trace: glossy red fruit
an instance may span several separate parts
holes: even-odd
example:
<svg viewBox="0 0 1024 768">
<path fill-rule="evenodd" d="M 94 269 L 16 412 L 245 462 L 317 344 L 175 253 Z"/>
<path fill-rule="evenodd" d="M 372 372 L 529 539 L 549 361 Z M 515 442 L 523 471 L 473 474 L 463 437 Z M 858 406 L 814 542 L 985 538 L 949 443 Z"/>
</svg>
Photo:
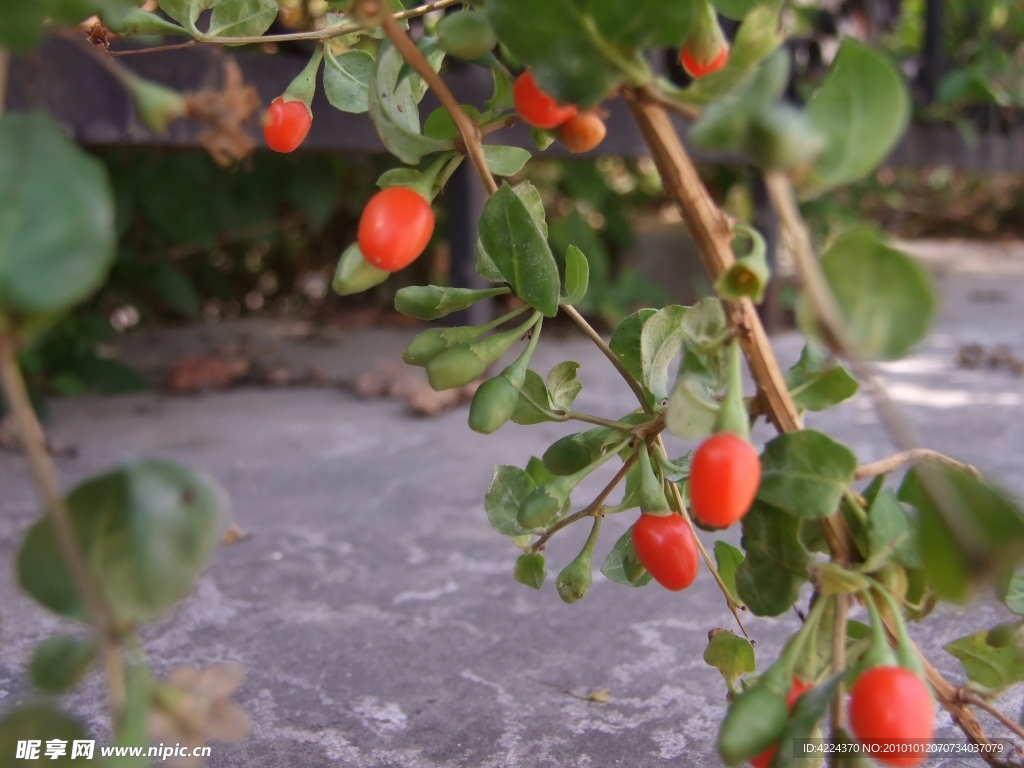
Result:
<svg viewBox="0 0 1024 768">
<path fill-rule="evenodd" d="M 553 129 L 565 122 L 577 112 L 577 108 L 573 105 L 560 105 L 550 96 L 539 89 L 532 74 L 527 71 L 518 76 L 513 87 L 513 98 L 517 113 L 526 123 L 537 128 L 546 129 Z"/>
<path fill-rule="evenodd" d="M 924 682 L 910 670 L 896 666 L 876 666 L 861 675 L 851 688 L 849 706 L 849 721 L 852 732 L 861 740 L 931 740 L 934 732 L 934 711 L 932 699 Z M 872 754 L 872 759 L 881 764 L 910 767 L 920 765 L 926 756 L 923 750 L 909 754 L 877 752 Z"/>
<path fill-rule="evenodd" d="M 558 129 L 559 137 L 568 149 L 574 153 L 580 153 L 587 152 L 597 147 L 605 138 L 607 131 L 606 125 L 599 115 L 592 111 L 583 111 L 574 115 L 564 122 Z"/>
<path fill-rule="evenodd" d="M 264 135 L 267 146 L 274 151 L 282 153 L 290 153 L 299 147 L 308 135 L 312 122 L 312 114 L 302 101 L 284 101 L 283 97 L 278 97 L 271 104 L 264 117 L 263 123 Z"/>
<path fill-rule="evenodd" d="M 677 514 L 661 515 L 642 513 L 633 530 L 633 544 L 640 561 L 658 583 L 670 590 L 679 591 L 688 587 L 695 579 L 698 569 L 698 552 L 694 535 L 688 522 Z"/>
<path fill-rule="evenodd" d="M 801 695 L 807 691 L 813 688 L 813 683 L 806 682 L 793 678 L 791 688 L 787 696 L 787 707 L 791 710 Z M 777 745 L 773 745 L 757 756 L 748 761 L 755 768 L 768 768 L 777 750 Z"/>
<path fill-rule="evenodd" d="M 358 245 L 365 259 L 376 268 L 390 272 L 397 271 L 407 266 L 423 253 L 434 231 L 435 219 L 431 205 L 423 196 L 405 186 L 388 187 L 377 194 L 369 201 L 363 212 L 358 229 Z"/>
<path fill-rule="evenodd" d="M 725 528 L 743 517 L 749 509 L 756 495 L 761 477 L 760 461 L 753 447 L 743 439 L 731 433 L 723 432 L 709 438 L 696 450 L 691 464 L 689 485 L 692 511 L 696 518 L 706 525 L 718 528 Z"/>
<path fill-rule="evenodd" d="M 689 75 L 695 79 L 699 79 L 718 71 L 725 67 L 729 59 L 730 51 L 728 45 L 724 45 L 714 57 L 706 61 L 698 61 L 688 48 L 683 47 L 680 57 L 681 64 Z"/>
</svg>

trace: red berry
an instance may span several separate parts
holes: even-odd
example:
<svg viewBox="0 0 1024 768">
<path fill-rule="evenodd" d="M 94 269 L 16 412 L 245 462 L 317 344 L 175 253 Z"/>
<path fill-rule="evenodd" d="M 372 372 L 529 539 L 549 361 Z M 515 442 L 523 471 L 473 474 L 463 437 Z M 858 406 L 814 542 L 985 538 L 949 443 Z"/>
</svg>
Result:
<svg viewBox="0 0 1024 768">
<path fill-rule="evenodd" d="M 358 230 L 358 245 L 365 259 L 376 268 L 390 272 L 397 271 L 407 266 L 423 253 L 434 231 L 435 219 L 431 205 L 423 196 L 408 187 L 396 186 L 381 190 L 371 199 L 363 211 Z"/>
<path fill-rule="evenodd" d="M 813 683 L 806 682 L 793 678 L 791 688 L 787 696 L 787 707 L 791 710 L 801 695 L 807 691 L 813 688 Z M 773 745 L 757 756 L 748 761 L 755 768 L 768 768 L 777 750 L 777 745 Z"/>
<path fill-rule="evenodd" d="M 661 515 L 642 513 L 633 530 L 633 544 L 640 561 L 658 583 L 670 590 L 679 591 L 688 587 L 695 579 L 698 569 L 698 552 L 694 535 L 689 523 L 677 514 Z"/>
<path fill-rule="evenodd" d="M 927 687 L 918 676 L 906 668 L 895 666 L 876 666 L 863 673 L 852 686 L 849 705 L 849 720 L 852 731 L 860 740 L 930 740 L 934 732 L 934 716 L 933 703 Z M 922 763 L 926 756 L 924 752 L 900 753 L 893 754 L 880 751 L 871 755 L 876 762 L 894 766 L 916 766 Z"/>
<path fill-rule="evenodd" d="M 577 108 L 573 105 L 560 105 L 551 97 L 539 89 L 532 74 L 527 71 L 518 76 L 513 87 L 513 98 L 517 113 L 526 123 L 537 128 L 546 129 L 554 129 L 576 114 Z"/>
<path fill-rule="evenodd" d="M 606 136 L 607 130 L 606 125 L 599 115 L 592 111 L 586 111 L 577 113 L 564 122 L 559 128 L 559 137 L 568 149 L 574 153 L 588 152 L 598 146 Z"/>
<path fill-rule="evenodd" d="M 688 48 L 684 47 L 681 52 L 680 60 L 682 65 L 688 74 L 695 79 L 699 79 L 718 71 L 725 67 L 728 61 L 730 52 L 728 45 L 724 45 L 711 60 L 703 61 L 697 61 Z"/>
<path fill-rule="evenodd" d="M 279 153 L 290 153 L 299 147 L 308 135 L 312 122 L 311 112 L 302 101 L 284 101 L 283 97 L 278 97 L 271 104 L 264 117 L 263 124 L 265 141 L 269 148 Z"/>
<path fill-rule="evenodd" d="M 723 432 L 709 438 L 696 450 L 691 464 L 689 485 L 692 511 L 696 518 L 706 525 L 718 528 L 725 528 L 743 517 L 749 509 L 756 495 L 761 477 L 760 461 L 753 447 L 747 442 L 734 434 Z"/>
</svg>

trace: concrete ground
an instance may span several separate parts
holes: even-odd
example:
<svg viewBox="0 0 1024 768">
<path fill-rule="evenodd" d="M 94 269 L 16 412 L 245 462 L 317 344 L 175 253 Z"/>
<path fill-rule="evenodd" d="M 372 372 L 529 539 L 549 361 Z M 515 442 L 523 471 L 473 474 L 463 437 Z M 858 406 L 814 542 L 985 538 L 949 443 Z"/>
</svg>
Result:
<svg viewBox="0 0 1024 768">
<path fill-rule="evenodd" d="M 414 419 L 393 401 L 359 401 L 343 389 L 245 389 L 196 397 L 169 397 L 155 392 L 114 398 L 82 397 L 53 403 L 53 436 L 79 447 L 79 457 L 58 459 L 62 480 L 69 485 L 130 455 L 159 455 L 185 461 L 217 477 L 231 493 L 234 520 L 253 538 L 220 549 L 195 593 L 171 617 L 145 631 L 146 648 L 158 674 L 182 664 L 236 660 L 249 671 L 237 698 L 254 717 L 253 737 L 244 744 L 214 745 L 210 766 L 401 768 L 570 766 L 584 768 L 718 765 L 712 743 L 726 703 L 723 681 L 701 658 L 708 630 L 733 621 L 707 572 L 685 593 L 671 594 L 654 585 L 633 591 L 596 576 L 588 598 L 569 607 L 559 602 L 551 576 L 539 593 L 520 585 L 510 575 L 517 551 L 488 525 L 481 502 L 495 464 L 520 464 L 570 429 L 564 425 L 508 426 L 489 438 L 468 431 L 465 407 L 431 420 Z M 930 446 L 977 465 L 1024 497 L 1020 456 L 1024 443 L 1024 380 L 1002 370 L 956 368 L 957 348 L 966 343 L 1005 344 L 1024 357 L 1024 258 L 963 245 L 923 251 L 938 277 L 945 303 L 934 333 L 910 359 L 883 367 L 886 378 Z M 19 594 L 11 576 L 11 556 L 38 507 L 20 455 L 0 454 L 0 710 L 18 703 L 28 692 L 23 670 L 32 648 L 60 624 Z M 371 330 L 302 342 L 274 338 L 272 325 L 248 327 L 284 360 L 320 364 L 337 376 L 351 376 L 379 358 L 395 360 L 412 331 Z M 581 338 L 542 341 L 534 367 L 543 372 L 565 357 L 582 362 L 579 408 L 613 418 L 632 408 L 630 393 L 595 349 Z M 1004 617 L 998 605 L 984 604 L 970 610 L 942 609 L 911 631 L 947 675 L 960 680 L 959 664 L 940 650 L 945 642 Z M 893 450 L 865 397 L 860 397 L 808 423 L 833 433 L 869 462 Z M 222 328 L 136 336 L 128 350 L 143 367 L 166 365 L 180 348 L 215 342 L 238 329 Z M 103 729 L 102 685 L 94 675 L 66 703 L 96 729 Z M 761 654 L 773 655 L 796 621 L 789 616 L 774 620 L 746 619 Z M 576 553 L 587 532 L 573 529 L 552 540 L 548 571 L 554 573 Z M 608 519 L 595 558 L 597 565 L 633 516 Z M 799 340 L 790 334 L 775 341 L 786 364 L 799 354 Z M 575 494 L 579 506 L 601 487 L 604 474 Z M 1022 696 L 1011 691 L 1003 700 L 1013 718 L 1020 712 Z M 607 704 L 583 700 L 597 689 L 610 689 Z M 955 733 L 944 713 L 938 717 L 943 735 Z M 942 765 L 977 764 L 948 758 Z"/>
</svg>

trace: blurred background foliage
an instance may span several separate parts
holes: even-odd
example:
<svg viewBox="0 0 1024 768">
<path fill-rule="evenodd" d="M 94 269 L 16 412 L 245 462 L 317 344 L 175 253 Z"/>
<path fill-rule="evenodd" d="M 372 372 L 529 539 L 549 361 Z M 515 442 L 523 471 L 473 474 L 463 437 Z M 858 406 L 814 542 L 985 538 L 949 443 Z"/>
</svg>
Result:
<svg viewBox="0 0 1024 768">
<path fill-rule="evenodd" d="M 285 317 L 340 324 L 400 322 L 389 310 L 396 289 L 415 282 L 445 283 L 449 265 L 443 198 L 438 207 L 438 228 L 426 257 L 367 294 L 342 299 L 328 289 L 339 253 L 354 240 L 359 214 L 379 175 L 395 161 L 387 157 L 255 154 L 238 168 L 220 169 L 202 153 L 125 149 L 101 153 L 117 191 L 119 255 L 109 283 L 91 303 L 57 325 L 24 354 L 24 363 L 38 392 L 67 395 L 84 391 L 119 392 L 146 386 L 138 376 L 117 362 L 117 336 L 135 327 L 162 323 L 215 322 L 253 316 Z M 664 288 L 644 275 L 628 256 L 639 247 L 637 227 L 669 210 L 652 163 L 646 159 L 559 160 L 540 157 L 524 173 L 540 189 L 549 215 L 551 244 L 559 254 L 571 243 L 579 245 L 591 261 L 591 285 L 583 311 L 610 326 L 639 305 L 656 306 L 670 300 Z M 1024 178 L 1014 174 L 976 175 L 943 167 L 920 169 L 882 169 L 869 180 L 810 204 L 806 211 L 817 238 L 825 240 L 856 219 L 870 219 L 895 236 L 985 238 L 1024 237 Z M 919 119 L 950 120 L 969 138 L 984 130 L 1024 130 L 1024 0 L 947 0 L 944 41 L 945 71 L 930 105 L 919 99 Z M 791 96 L 806 97 L 826 70 L 840 35 L 854 34 L 881 42 L 902 62 L 908 78 L 915 81 L 924 42 L 924 0 L 807 0 L 790 5 L 799 33 L 794 53 L 798 74 Z M 750 222 L 753 214 L 749 170 L 720 167 L 703 169 L 712 190 L 736 218 Z M 322 23 L 330 7 L 326 0 L 281 0 L 280 26 L 306 29 Z"/>
</svg>

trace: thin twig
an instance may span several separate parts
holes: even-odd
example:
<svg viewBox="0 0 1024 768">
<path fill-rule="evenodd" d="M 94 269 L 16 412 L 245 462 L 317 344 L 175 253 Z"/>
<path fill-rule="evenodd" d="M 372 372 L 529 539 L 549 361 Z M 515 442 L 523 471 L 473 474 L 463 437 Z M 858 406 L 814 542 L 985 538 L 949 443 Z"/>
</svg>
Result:
<svg viewBox="0 0 1024 768">
<path fill-rule="evenodd" d="M 1019 737 L 1024 739 L 1024 728 L 1019 724 L 1015 722 L 972 691 L 961 686 L 957 692 L 957 698 L 965 703 L 970 704 L 986 712 L 997 719 L 1001 723 Z"/>
<path fill-rule="evenodd" d="M 637 434 L 639 427 L 622 422 L 604 418 L 585 413 L 578 412 L 571 410 L 555 411 L 556 415 L 560 413 L 566 418 L 570 420 L 575 420 L 629 433 Z M 639 438 L 643 436 L 638 434 Z"/>
<path fill-rule="evenodd" d="M 982 473 L 972 465 L 963 463 L 930 449 L 922 448 L 910 449 L 912 450 L 903 451 L 881 460 L 860 466 L 856 471 L 855 479 L 860 480 L 888 473 L 906 464 L 912 464 L 924 461 L 936 462 L 957 469 L 969 472 L 980 478 Z"/>
<path fill-rule="evenodd" d="M 181 43 L 164 45 L 148 48 L 143 48 L 120 50 L 107 50 L 108 54 L 115 57 L 128 56 L 178 50 L 197 46 L 200 41 L 193 40 Z"/>
<path fill-rule="evenodd" d="M 545 531 L 531 547 L 530 552 L 539 552 L 556 532 L 586 517 L 596 514 L 612 492 L 625 477 L 627 472 L 638 459 L 638 453 L 633 453 L 626 461 L 613 478 L 590 504 L 582 510 L 572 514 L 558 522 Z"/>
<path fill-rule="evenodd" d="M 226 44 L 230 45 L 274 43 L 309 40 L 316 41 L 328 40 L 334 38 L 363 31 L 368 28 L 366 24 L 357 23 L 338 26 L 329 26 L 322 29 L 313 31 L 246 37 L 210 37 L 199 40 L 198 42 L 208 44 Z M 421 16 L 439 10 L 463 3 L 464 0 L 439 0 L 431 3 L 395 13 L 391 18 L 395 21 Z"/>
<path fill-rule="evenodd" d="M 686 521 L 690 527 L 700 553 L 704 561 L 714 578 L 726 600 L 727 604 L 744 636 L 750 638 L 740 617 L 739 611 L 741 606 L 737 603 L 721 576 L 700 539 L 690 516 L 683 502 L 682 496 L 677 483 L 668 482 L 669 487 L 681 515 Z M 659 434 L 658 445 L 665 451 L 664 443 Z"/>
<path fill-rule="evenodd" d="M 691 122 L 698 120 L 701 116 L 701 111 L 697 106 L 673 99 L 665 94 L 654 85 L 648 85 L 643 90 L 644 97 L 650 101 L 658 104 L 663 107 L 680 115 Z"/>
<path fill-rule="evenodd" d="M 124 704 L 124 679 L 115 619 L 79 547 L 68 507 L 59 487 L 55 468 L 46 447 L 45 435 L 36 415 L 17 361 L 17 345 L 12 335 L 0 333 L 0 381 L 26 453 L 33 478 L 45 506 L 49 521 L 63 559 L 69 569 L 75 585 L 104 649 L 110 702 L 116 721 Z"/>
<path fill-rule="evenodd" d="M 390 13 L 384 15 L 383 29 L 388 38 L 405 60 L 423 79 L 432 90 L 458 128 L 464 149 L 477 171 L 489 194 L 494 194 L 498 187 L 487 165 L 480 137 L 479 127 L 461 108 L 459 103 L 442 79 L 433 69 L 423 54 Z M 385 8 L 390 9 L 389 3 L 385 0 Z"/>
<path fill-rule="evenodd" d="M 630 387 L 644 410 L 648 413 L 653 412 L 640 385 L 617 356 L 591 325 L 587 322 L 573 306 L 565 304 L 560 307 L 599 348 L 606 357 L 613 365 Z"/>
</svg>

